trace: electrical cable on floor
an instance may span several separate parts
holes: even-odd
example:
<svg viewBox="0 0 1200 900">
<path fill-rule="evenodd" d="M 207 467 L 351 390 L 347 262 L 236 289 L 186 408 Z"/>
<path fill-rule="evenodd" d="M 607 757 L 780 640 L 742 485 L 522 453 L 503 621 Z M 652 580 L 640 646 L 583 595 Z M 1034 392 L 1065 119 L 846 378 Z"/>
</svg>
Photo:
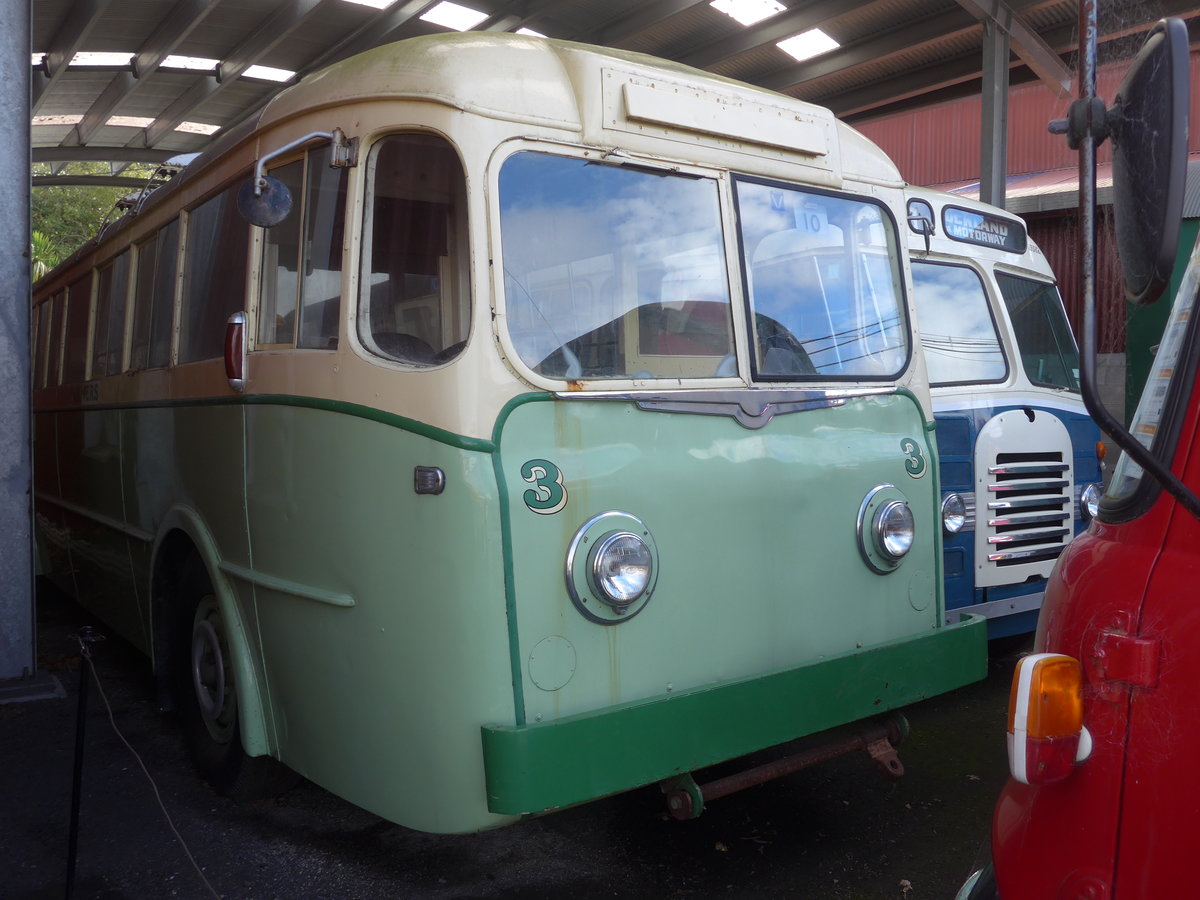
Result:
<svg viewBox="0 0 1200 900">
<path fill-rule="evenodd" d="M 162 799 L 156 783 L 141 757 L 117 726 L 112 708 L 105 693 L 97 671 L 87 646 L 81 640 L 81 652 L 89 667 L 99 695 L 106 708 L 110 724 L 120 740 L 133 756 L 150 784 L 159 807 L 168 826 L 181 847 L 199 878 L 213 897 L 221 900 L 221 896 L 205 876 L 183 838 L 177 829 Z"/>
</svg>

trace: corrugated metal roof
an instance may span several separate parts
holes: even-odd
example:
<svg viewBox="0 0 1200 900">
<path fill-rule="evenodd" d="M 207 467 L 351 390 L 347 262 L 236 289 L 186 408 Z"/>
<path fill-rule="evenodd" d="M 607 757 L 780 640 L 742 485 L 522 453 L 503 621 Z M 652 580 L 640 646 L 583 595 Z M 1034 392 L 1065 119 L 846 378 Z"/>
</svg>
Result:
<svg viewBox="0 0 1200 900">
<path fill-rule="evenodd" d="M 33 129 L 34 160 L 57 162 L 84 157 L 122 162 L 160 157 L 181 147 L 200 149 L 213 138 L 174 131 L 183 120 L 228 129 L 285 85 L 247 79 L 244 67 L 254 63 L 304 73 L 350 54 L 402 38 L 439 30 L 419 18 L 436 0 L 398 0 L 384 11 L 339 0 L 214 0 L 192 4 L 163 0 L 32 0 L 33 51 L 47 56 L 33 71 L 33 115 L 92 115 L 78 127 L 36 124 Z M 977 92 L 981 69 L 980 3 L 948 0 L 784 0 L 785 10 L 747 29 L 712 9 L 707 0 L 458 0 L 486 14 L 479 30 L 511 31 L 524 26 L 554 37 L 634 49 L 676 60 L 816 102 L 853 119 L 944 98 L 946 91 Z M 1071 54 L 1077 13 L 1074 0 L 1012 0 L 1007 4 L 1054 57 Z M 774 43 L 817 25 L 844 42 L 842 48 L 807 62 L 793 62 Z M 1126 9 L 1120 29 L 1143 34 L 1160 15 L 1178 13 L 1200 22 L 1200 11 L 1179 0 L 1161 0 L 1153 9 L 1139 3 Z M 76 71 L 69 64 L 80 49 L 139 53 L 141 65 L 115 69 Z M 159 66 L 167 53 L 219 60 L 220 69 L 209 72 L 170 72 Z M 154 118 L 147 128 L 105 125 L 112 116 Z M 1013 72 L 1015 84 L 1032 76 L 1018 59 Z"/>
</svg>

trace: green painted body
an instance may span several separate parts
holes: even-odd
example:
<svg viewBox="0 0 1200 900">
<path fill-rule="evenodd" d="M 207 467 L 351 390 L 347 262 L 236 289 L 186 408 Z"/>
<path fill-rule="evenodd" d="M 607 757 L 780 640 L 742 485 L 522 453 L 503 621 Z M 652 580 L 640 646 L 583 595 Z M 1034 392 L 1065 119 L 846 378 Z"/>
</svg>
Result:
<svg viewBox="0 0 1200 900">
<path fill-rule="evenodd" d="M 269 753 L 350 801 L 410 827 L 437 832 L 477 831 L 528 813 L 604 795 L 911 702 L 983 676 L 983 623 L 942 628 L 934 470 L 911 477 L 911 440 L 927 461 L 936 456 L 916 400 L 900 392 L 777 417 L 754 431 L 728 417 L 647 411 L 628 401 L 524 395 L 500 412 L 491 441 L 460 438 L 362 407 L 300 398 L 254 397 L 222 402 L 39 413 L 39 449 L 87 461 L 69 482 L 48 466 L 39 471 L 39 521 L 48 546 L 67 562 L 81 596 L 135 643 L 150 649 L 150 564 L 165 528 L 184 529 L 204 555 L 238 646 L 243 738 L 251 753 Z M 613 509 L 641 517 L 657 542 L 660 566 L 655 591 L 641 614 L 613 626 L 589 622 L 573 606 L 565 588 L 565 554 L 573 534 L 588 518 Z M 918 540 L 901 567 L 885 576 L 870 571 L 857 550 L 856 517 L 864 495 L 880 483 L 893 483 L 911 500 Z M 567 503 L 551 515 L 527 507 L 521 468 L 530 459 L 548 460 L 561 470 Z M 447 475 L 444 494 L 417 495 L 412 486 L 416 466 L 438 466 Z M 637 748 L 635 754 L 599 752 L 584 766 L 557 764 L 584 746 Z M 136 604 L 109 602 L 124 591 Z"/>
<path fill-rule="evenodd" d="M 986 632 L 979 617 L 909 640 L 859 650 L 785 671 L 736 682 L 707 686 L 694 691 L 520 727 L 494 726 L 483 728 L 489 807 L 499 813 L 530 813 L 548 810 L 665 779 L 785 741 L 912 703 L 938 692 L 975 681 L 985 674 Z"/>
</svg>

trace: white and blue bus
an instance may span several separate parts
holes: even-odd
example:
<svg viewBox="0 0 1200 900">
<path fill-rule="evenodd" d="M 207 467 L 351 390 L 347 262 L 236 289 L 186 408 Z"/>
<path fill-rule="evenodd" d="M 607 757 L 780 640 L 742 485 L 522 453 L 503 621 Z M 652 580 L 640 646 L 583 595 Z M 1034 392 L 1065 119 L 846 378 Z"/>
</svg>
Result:
<svg viewBox="0 0 1200 900">
<path fill-rule="evenodd" d="M 1033 631 L 1049 573 L 1067 543 L 1087 526 L 1100 494 L 1101 458 L 1099 430 L 1086 411 L 1080 393 L 1077 349 L 1051 269 L 1019 218 L 991 206 L 942 192 L 913 187 L 906 190 L 909 241 L 915 298 L 936 423 L 941 478 L 946 606 L 947 616 L 970 612 L 987 617 L 990 638 Z"/>
</svg>

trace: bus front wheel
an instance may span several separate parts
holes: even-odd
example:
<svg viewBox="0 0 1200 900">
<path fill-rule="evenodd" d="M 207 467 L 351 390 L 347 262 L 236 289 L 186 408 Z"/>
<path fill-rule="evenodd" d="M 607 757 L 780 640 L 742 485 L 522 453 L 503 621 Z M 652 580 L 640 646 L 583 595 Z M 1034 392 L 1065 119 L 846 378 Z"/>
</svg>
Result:
<svg viewBox="0 0 1200 900">
<path fill-rule="evenodd" d="M 179 704 L 185 737 L 193 762 L 201 776 L 219 793 L 242 800 L 275 796 L 294 785 L 299 777 L 270 757 L 248 757 L 241 745 L 236 670 L 228 638 L 228 628 L 210 579 L 198 559 L 192 565 L 183 585 L 178 648 Z"/>
</svg>

